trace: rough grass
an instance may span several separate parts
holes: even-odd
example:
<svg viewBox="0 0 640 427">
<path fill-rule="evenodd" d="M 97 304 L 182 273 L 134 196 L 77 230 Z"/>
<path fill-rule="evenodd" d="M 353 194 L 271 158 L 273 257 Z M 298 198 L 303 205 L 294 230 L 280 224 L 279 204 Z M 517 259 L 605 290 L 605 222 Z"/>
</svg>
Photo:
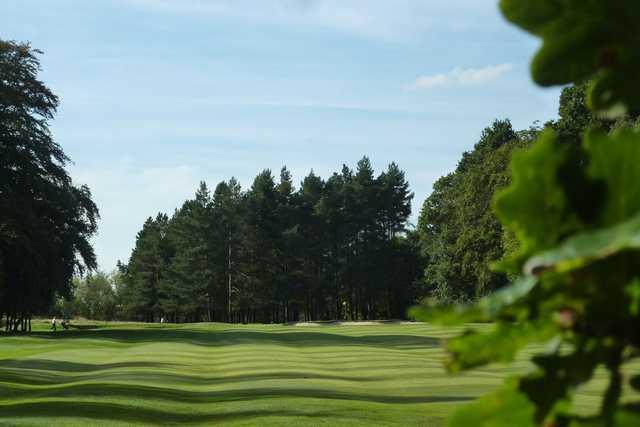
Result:
<svg viewBox="0 0 640 427">
<path fill-rule="evenodd" d="M 133 324 L 81 325 L 69 331 L 49 332 L 43 322 L 30 336 L 0 336 L 0 424 L 55 425 L 97 425 L 166 424 L 173 423 L 255 425 L 441 425 L 445 417 L 457 406 L 498 386 L 506 375 L 527 368 L 524 362 L 478 370 L 451 378 L 442 369 L 441 341 L 460 330 L 437 328 L 423 324 L 398 324 L 331 326 L 228 325 L 216 324 L 182 325 L 149 325 Z M 594 406 L 602 380 L 581 396 L 581 404 L 586 411 Z"/>
</svg>

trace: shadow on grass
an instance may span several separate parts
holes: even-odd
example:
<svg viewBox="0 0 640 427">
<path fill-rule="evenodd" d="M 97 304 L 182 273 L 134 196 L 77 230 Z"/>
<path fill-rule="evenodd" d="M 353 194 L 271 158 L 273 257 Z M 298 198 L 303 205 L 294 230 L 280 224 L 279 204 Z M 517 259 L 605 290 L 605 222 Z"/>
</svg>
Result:
<svg viewBox="0 0 640 427">
<path fill-rule="evenodd" d="M 321 332 L 283 332 L 229 331 L 207 331 L 184 329 L 141 329 L 100 329 L 68 331 L 62 334 L 58 334 L 47 332 L 36 332 L 30 335 L 41 338 L 59 340 L 68 339 L 103 339 L 116 341 L 124 343 L 167 342 L 187 343 L 204 346 L 223 346 L 239 344 L 275 344 L 296 347 L 327 346 L 364 346 L 393 349 L 413 349 L 439 346 L 441 341 L 437 338 L 411 335 L 376 335 L 352 336 Z"/>
<path fill-rule="evenodd" d="M 93 383 L 51 387 L 35 389 L 27 389 L 5 385 L 0 391 L 0 397 L 17 399 L 22 398 L 34 399 L 82 398 L 93 397 L 97 398 L 114 397 L 137 399 L 142 397 L 146 399 L 194 404 L 234 402 L 276 398 L 309 398 L 396 404 L 442 403 L 469 401 L 472 397 L 465 396 L 449 396 L 445 395 L 431 396 L 406 396 L 371 394 L 348 391 L 308 388 L 288 388 L 272 387 L 211 391 L 195 391 L 151 386 L 107 383 Z"/>
<path fill-rule="evenodd" d="M 100 326 L 95 324 L 81 324 L 75 325 L 77 324 L 71 324 L 70 327 L 73 330 L 91 330 L 100 329 Z"/>
<path fill-rule="evenodd" d="M 69 376 L 56 374 L 54 366 L 57 362 L 51 365 L 45 360 L 33 360 L 39 368 L 35 368 L 26 363 L 30 360 L 18 361 L 12 361 L 4 366 L 0 365 L 0 383 L 31 385 L 62 385 L 75 383 L 83 381 L 112 380 L 165 383 L 207 386 L 269 380 L 328 380 L 358 382 L 368 382 L 381 381 L 388 378 L 384 376 L 364 376 L 325 374 L 301 371 L 282 371 L 254 374 L 243 374 L 212 377 L 178 374 L 167 372 L 141 371 L 104 372 L 104 365 L 90 365 L 96 368 L 91 370 L 88 365 L 82 367 L 83 374 Z M 116 364 L 120 365 L 132 365 L 130 364 Z M 18 364 L 20 368 L 15 367 Z"/>
<path fill-rule="evenodd" d="M 251 410 L 212 414 L 189 414 L 161 411 L 153 409 L 111 403 L 83 402 L 70 402 L 59 401 L 55 402 L 34 402 L 4 405 L 0 405 L 0 418 L 37 417 L 55 418 L 60 417 L 73 417 L 86 418 L 94 420 L 107 420 L 134 423 L 168 424 L 202 422 L 228 422 L 234 420 L 267 416 L 290 417 L 330 417 L 333 413 L 325 412 L 307 413 L 283 410 L 272 411 L 262 410 Z"/>
<path fill-rule="evenodd" d="M 178 366 L 176 364 L 168 363 L 136 361 L 114 363 L 94 364 L 45 359 L 16 359 L 0 360 L 0 368 L 10 368 L 30 370 L 40 370 L 66 372 L 90 372 L 113 369 L 126 368 L 157 368 Z"/>
</svg>

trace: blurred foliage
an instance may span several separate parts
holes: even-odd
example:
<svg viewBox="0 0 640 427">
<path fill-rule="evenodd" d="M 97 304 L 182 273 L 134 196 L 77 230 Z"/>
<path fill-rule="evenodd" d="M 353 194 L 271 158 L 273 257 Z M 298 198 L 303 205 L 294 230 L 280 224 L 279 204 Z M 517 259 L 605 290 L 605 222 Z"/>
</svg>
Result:
<svg viewBox="0 0 640 427">
<path fill-rule="evenodd" d="M 640 426 L 640 401 L 624 405 L 619 402 L 625 382 L 638 389 L 638 374 L 626 379 L 621 368 L 639 355 L 640 343 L 640 132 L 630 129 L 640 108 L 640 88 L 636 82 L 640 71 L 640 26 L 640 3 L 634 0 L 503 0 L 500 5 L 507 19 L 544 40 L 532 64 L 533 79 L 542 86 L 573 83 L 590 85 L 587 102 L 594 114 L 580 113 L 579 91 L 567 92 L 565 115 L 576 119 L 565 126 L 549 126 L 530 149 L 514 155 L 511 162 L 512 182 L 494 198 L 494 213 L 518 241 L 517 250 L 508 254 L 494 268 L 521 277 L 512 285 L 469 306 L 433 307 L 426 304 L 411 311 L 417 320 L 447 322 L 494 321 L 494 326 L 489 332 L 468 331 L 449 341 L 447 367 L 452 373 L 491 363 L 513 360 L 519 350 L 533 342 L 548 342 L 546 350 L 532 356 L 533 371 L 507 381 L 501 389 L 463 408 L 450 421 L 451 426 L 567 426 Z M 589 381 L 598 367 L 607 369 L 609 382 L 597 411 L 585 418 L 571 411 L 572 396 L 577 386 Z M 586 127 L 593 128 L 581 136 L 576 131 Z"/>
<path fill-rule="evenodd" d="M 640 20 L 640 3 L 634 0 L 502 0 L 499 4 L 504 15 L 508 20 L 542 39 L 543 43 L 532 62 L 532 74 L 534 81 L 543 86 L 565 84 L 593 79 L 587 100 L 593 110 L 608 117 L 616 117 L 626 112 L 637 113 L 640 106 L 640 85 L 630 83 L 637 81 L 637 73 L 640 68 L 640 35 L 637 24 Z"/>
</svg>

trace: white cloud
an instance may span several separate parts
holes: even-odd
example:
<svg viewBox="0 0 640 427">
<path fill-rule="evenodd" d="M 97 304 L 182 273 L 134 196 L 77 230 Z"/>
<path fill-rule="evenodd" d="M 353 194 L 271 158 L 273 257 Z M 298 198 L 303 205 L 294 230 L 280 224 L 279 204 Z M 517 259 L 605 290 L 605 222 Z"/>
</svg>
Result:
<svg viewBox="0 0 640 427">
<path fill-rule="evenodd" d="M 456 67 L 447 73 L 419 76 L 412 84 L 407 86 L 406 89 L 413 90 L 424 90 L 439 87 L 479 85 L 495 80 L 513 68 L 512 64 L 505 63 L 503 64 L 492 65 L 480 68 L 468 68 Z"/>
</svg>

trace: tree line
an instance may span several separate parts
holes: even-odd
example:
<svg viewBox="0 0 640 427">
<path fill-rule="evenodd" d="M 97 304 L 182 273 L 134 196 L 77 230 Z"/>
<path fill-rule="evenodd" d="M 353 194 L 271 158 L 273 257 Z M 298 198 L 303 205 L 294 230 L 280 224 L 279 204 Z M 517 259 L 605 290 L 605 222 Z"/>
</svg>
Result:
<svg viewBox="0 0 640 427">
<path fill-rule="evenodd" d="M 501 225 L 491 208 L 495 193 L 509 184 L 511 180 L 509 166 L 512 153 L 530 147 L 544 129 L 552 128 L 558 135 L 559 141 L 571 150 L 565 169 L 566 173 L 575 173 L 587 163 L 580 146 L 585 129 L 596 128 L 609 132 L 622 127 L 638 127 L 638 115 L 627 115 L 612 121 L 595 115 L 587 108 L 586 95 L 588 83 L 580 83 L 563 88 L 559 99 L 558 118 L 547 122 L 541 127 L 536 122 L 529 129 L 515 130 L 509 120 L 496 120 L 481 133 L 481 137 L 472 150 L 463 154 L 455 170 L 437 180 L 430 195 L 423 204 L 418 223 L 417 232 L 423 259 L 425 264 L 423 282 L 431 297 L 448 302 L 471 302 L 507 285 L 513 278 L 494 270 L 493 265 L 506 255 L 517 251 L 518 245 L 515 236 Z"/>
<path fill-rule="evenodd" d="M 463 154 L 455 170 L 437 180 L 423 205 L 415 231 L 408 223 L 413 195 L 403 171 L 394 163 L 377 176 L 366 156 L 352 169 L 346 166 L 325 180 L 312 172 L 296 187 L 286 167 L 277 178 L 268 169 L 259 173 L 246 191 L 234 178 L 220 183 L 211 191 L 203 182 L 191 198 L 170 216 L 162 213 L 148 219 L 138 234 L 132 256 L 111 275 L 95 272 L 96 258 L 89 240 L 97 230 L 98 210 L 87 187 L 74 185 L 65 168 L 69 160 L 53 138 L 48 127 L 58 107 L 58 98 L 36 77 L 40 69 L 38 51 L 25 44 L 0 41 L 0 260 L 0 320 L 8 331 L 28 330 L 33 314 L 69 313 L 104 319 L 155 321 L 162 317 L 172 321 L 282 322 L 299 320 L 405 318 L 407 308 L 427 296 L 446 301 L 472 301 L 506 285 L 510 278 L 491 269 L 491 263 L 518 249 L 516 239 L 500 225 L 490 208 L 494 193 L 510 183 L 509 161 L 513 153 L 531 145 L 543 128 L 553 127 L 562 143 L 574 149 L 569 157 L 575 166 L 585 163 L 578 145 L 586 128 L 595 127 L 607 130 L 638 125 L 637 115 L 611 121 L 594 116 L 586 106 L 585 83 L 566 87 L 560 96 L 558 120 L 516 131 L 509 120 L 497 120 L 484 130 L 472 150 Z"/>
<path fill-rule="evenodd" d="M 268 168 L 257 175 L 250 188 L 244 192 L 234 178 L 218 183 L 212 193 L 203 181 L 191 200 L 187 200 L 170 217 L 162 213 L 147 219 L 138 235 L 129 262 L 118 265 L 124 285 L 120 291 L 122 316 L 143 321 L 156 321 L 162 317 L 170 321 L 280 322 L 304 320 L 394 318 L 404 317 L 407 309 L 416 299 L 420 266 L 415 236 L 406 229 L 413 196 L 403 171 L 394 163 L 376 177 L 368 157 L 362 157 L 354 170 L 346 166 L 325 180 L 311 171 L 296 189 L 289 170 L 283 167 L 277 180 Z"/>
<path fill-rule="evenodd" d="M 369 160 L 364 157 L 353 171 L 346 167 L 325 181 L 311 173 L 295 192 L 288 169 L 283 168 L 278 183 L 268 169 L 257 176 L 249 190 L 244 192 L 235 180 L 220 183 L 212 195 L 203 183 L 193 200 L 188 201 L 170 218 L 161 213 L 145 223 L 128 264 L 119 266 L 125 285 L 120 291 L 123 318 L 152 321 L 162 316 L 173 320 L 274 321 L 338 319 L 404 318 L 408 308 L 425 297 L 451 302 L 470 302 L 507 285 L 511 278 L 493 269 L 492 264 L 517 248 L 516 238 L 501 225 L 490 208 L 494 194 L 510 182 L 509 162 L 514 152 L 529 147 L 544 128 L 553 127 L 565 144 L 577 147 L 584 127 L 596 125 L 608 130 L 625 125 L 634 118 L 613 122 L 594 117 L 585 106 L 585 84 L 567 87 L 561 92 L 558 119 L 517 131 L 508 119 L 495 121 L 481 132 L 478 142 L 461 157 L 455 170 L 437 180 L 429 197 L 423 203 L 416 230 L 407 228 L 412 196 L 402 171 L 394 163 L 375 179 Z M 572 161 L 582 162 L 577 151 Z"/>
</svg>

